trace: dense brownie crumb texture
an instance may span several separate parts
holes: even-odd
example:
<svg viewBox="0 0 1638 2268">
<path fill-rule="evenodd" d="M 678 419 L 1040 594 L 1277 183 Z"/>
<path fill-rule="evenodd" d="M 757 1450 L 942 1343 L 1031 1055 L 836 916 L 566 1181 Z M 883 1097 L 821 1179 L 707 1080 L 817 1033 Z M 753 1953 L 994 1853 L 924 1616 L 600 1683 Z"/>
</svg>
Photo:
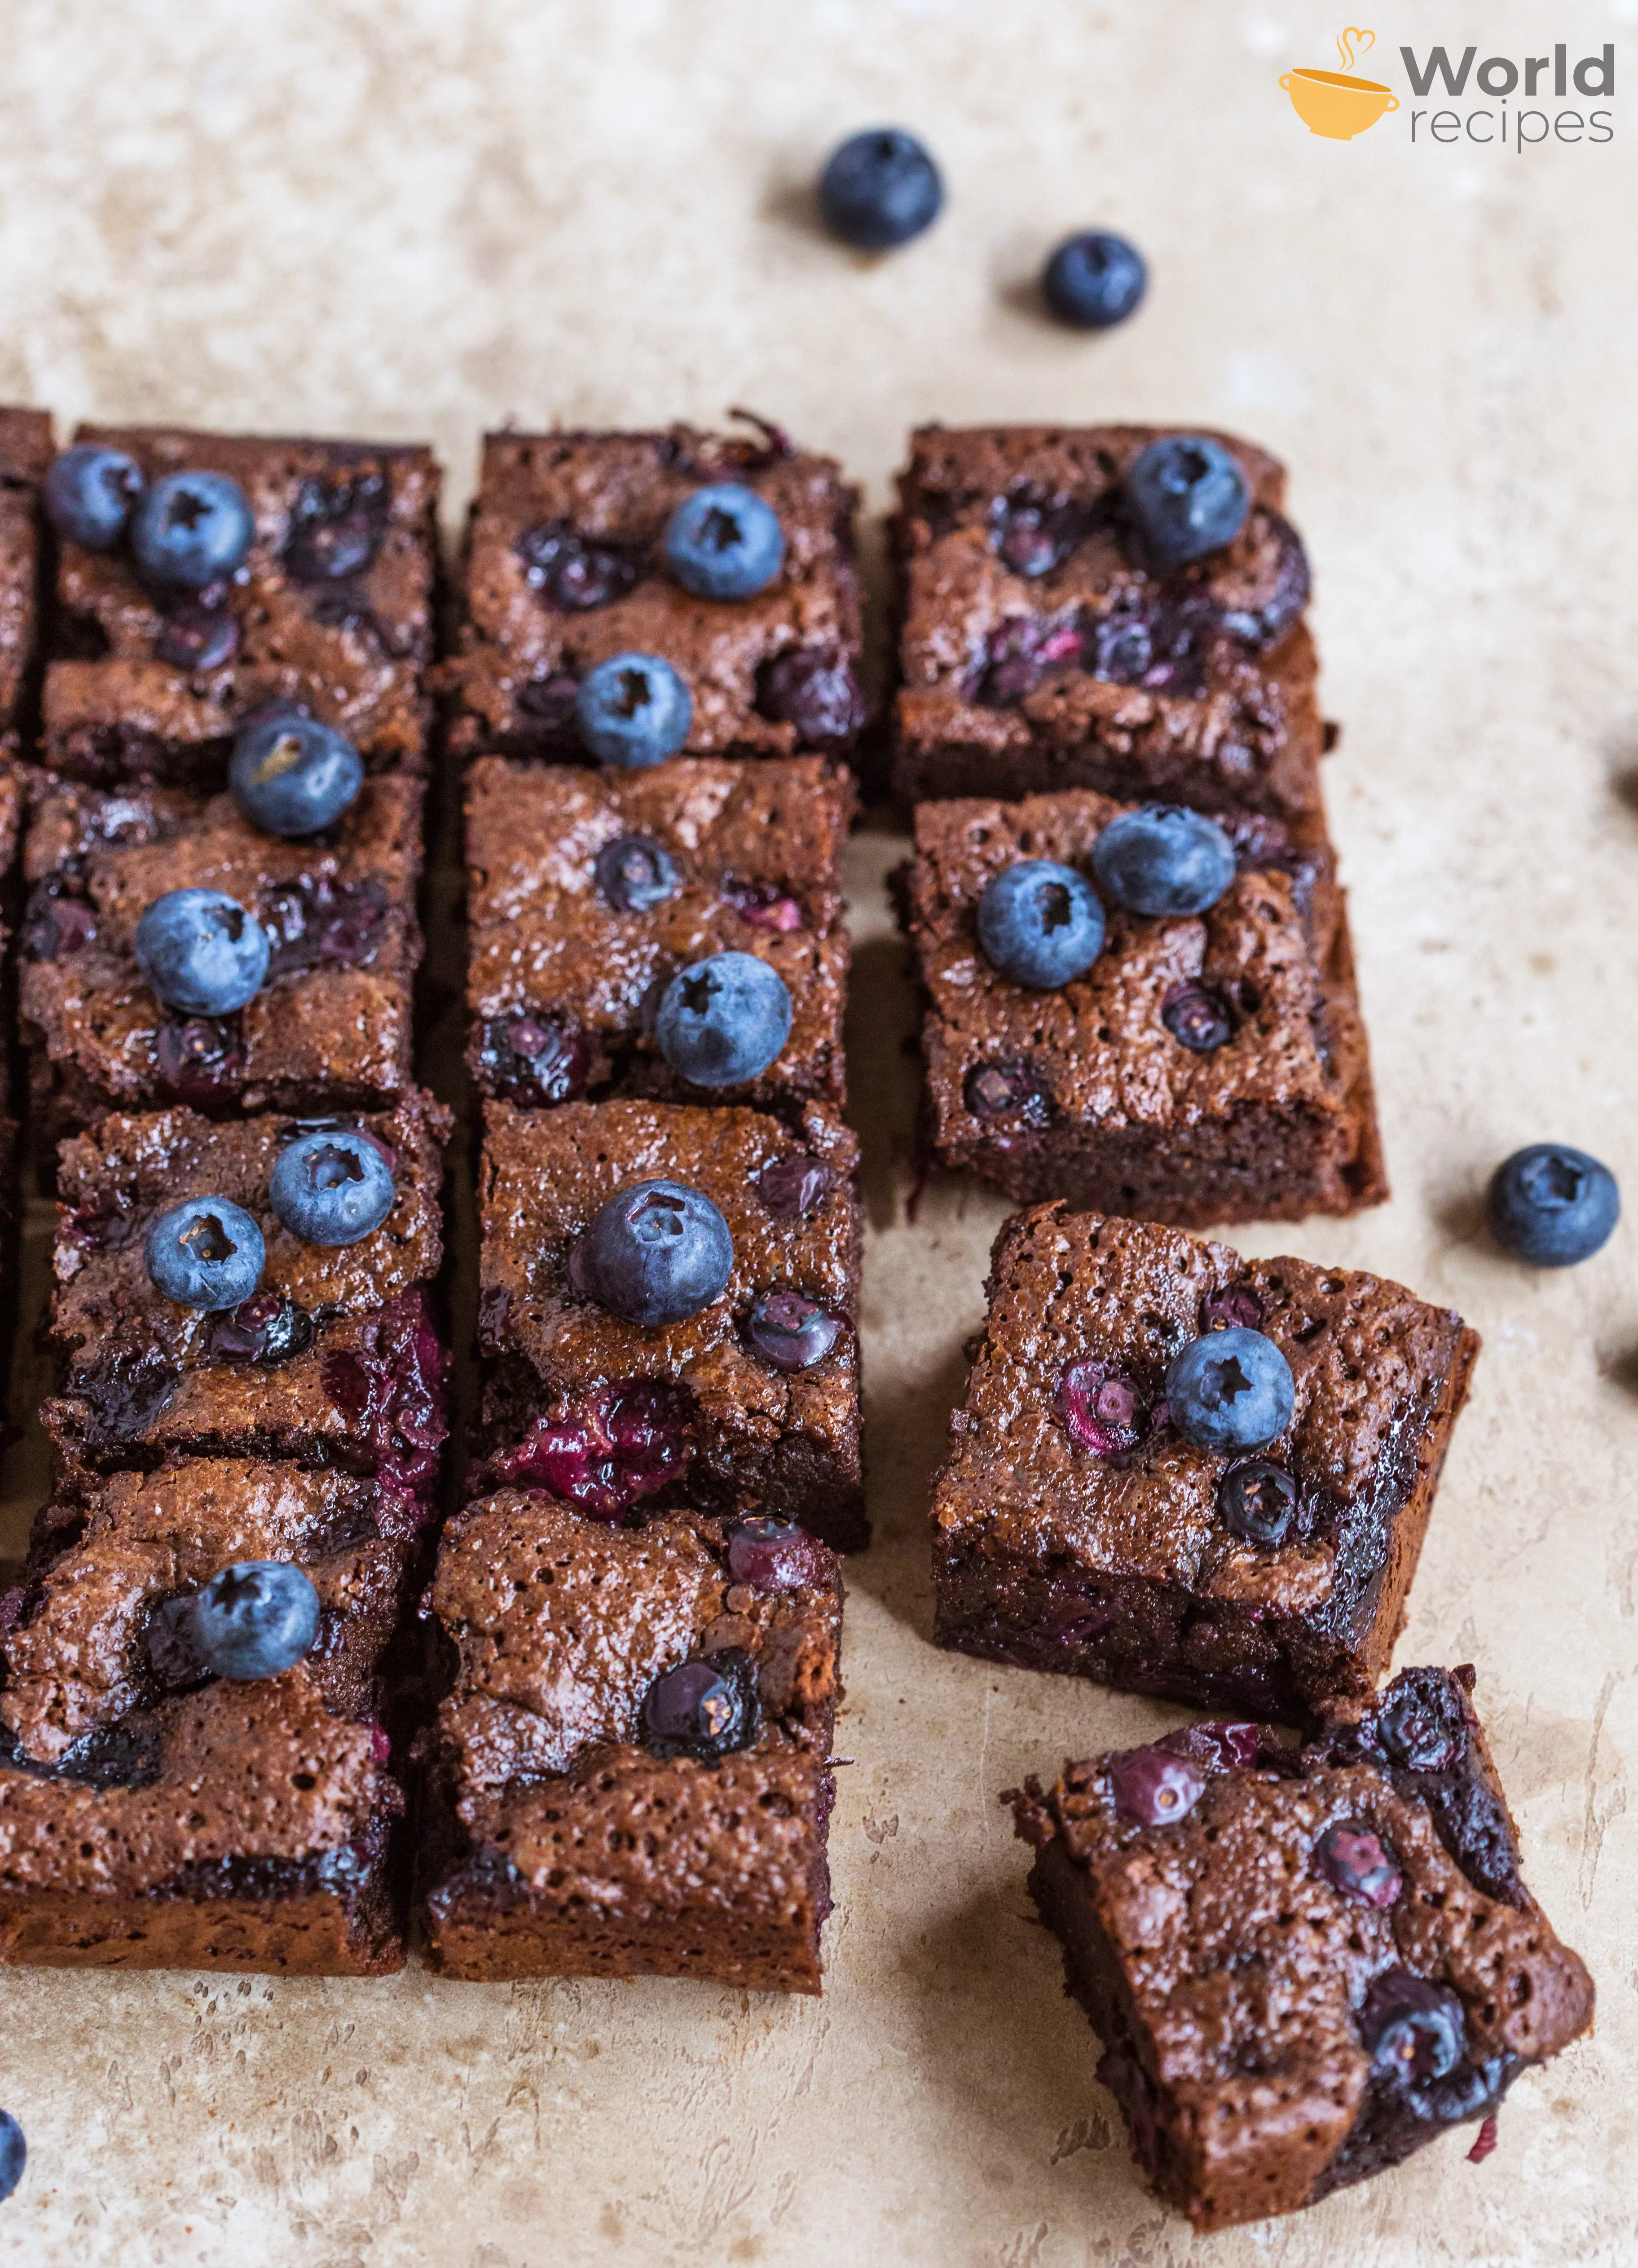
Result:
<svg viewBox="0 0 1638 2268">
<path fill-rule="evenodd" d="M 1302 1749 L 1285 1749 L 1256 1724 L 1223 1721 L 1192 1726 L 1150 1746 L 1066 1765 L 1060 1778 L 1010 1793 L 1018 1834 L 1036 1850 L 1029 1889 L 1063 1948 L 1067 1988 L 1088 2014 L 1104 2045 L 1098 2074 L 1122 2106 L 1133 2158 L 1157 2191 L 1204 2232 L 1294 2210 L 1400 2161 L 1452 2125 L 1493 2116 L 1518 2073 L 1554 2056 L 1591 2025 L 1594 1987 L 1580 1959 L 1560 1942 L 1520 1879 L 1516 1835 L 1470 1699 L 1473 1672 L 1414 1668 L 1330 1719 Z"/>
</svg>

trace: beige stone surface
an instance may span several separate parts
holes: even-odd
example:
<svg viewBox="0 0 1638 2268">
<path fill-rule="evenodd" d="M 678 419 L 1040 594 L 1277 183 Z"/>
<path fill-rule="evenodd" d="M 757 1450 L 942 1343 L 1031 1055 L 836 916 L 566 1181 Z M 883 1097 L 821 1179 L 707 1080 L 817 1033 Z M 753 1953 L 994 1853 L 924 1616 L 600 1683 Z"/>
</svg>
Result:
<svg viewBox="0 0 1638 2268">
<path fill-rule="evenodd" d="M 915 1071 L 900 1049 L 912 1016 L 880 886 L 901 844 L 868 831 L 851 862 L 860 954 L 852 1065 L 872 1226 L 864 1311 L 876 1550 L 852 1565 L 827 1993 L 802 2006 L 676 1984 L 280 1984 L 194 1977 L 0 1974 L 0 2096 L 28 2130 L 29 2175 L 0 2216 L 0 2259 L 41 2268 L 757 2263 L 1031 2268 L 1627 2262 L 1638 2256 L 1632 1760 L 1638 1749 L 1638 1302 L 1633 1224 L 1585 1268 L 1538 1278 L 1504 1263 L 1476 1231 L 1476 1199 L 1490 1165 L 1525 1138 L 1568 1138 L 1608 1158 L 1638 1204 L 1633 1074 L 1638 853 L 1638 669 L 1631 632 L 1638 446 L 1633 94 L 1620 93 L 1604 147 L 1413 145 L 1402 116 L 1348 144 L 1305 134 L 1275 84 L 1288 66 L 1332 63 L 1335 12 L 1300 0 L 8 0 L 0 12 L 0 394 L 83 414 L 432 438 L 448 464 L 453 526 L 486 423 L 708 419 L 746 401 L 844 456 L 878 506 L 913 421 L 1128 416 L 1238 425 L 1285 456 L 1317 569 L 1328 711 L 1347 725 L 1329 788 L 1349 880 L 1396 1201 L 1367 1219 L 1244 1240 L 1389 1273 L 1466 1313 L 1487 1341 L 1423 1560 L 1401 1660 L 1473 1658 L 1538 1894 L 1598 1980 L 1598 2036 L 1514 2091 L 1494 2158 L 1473 2169 L 1458 2137 L 1300 2219 L 1196 2243 L 1137 2184 L 1094 2076 L 1097 2044 L 1060 1990 L 996 1795 L 1027 1770 L 1159 1728 L 1159 1708 L 933 1651 L 922 1513 L 1000 1206 L 977 1190 L 937 1189 L 906 1226 Z M 924 130 L 948 172 L 948 215 L 920 246 L 872 264 L 813 232 L 803 188 L 835 137 L 885 117 Z M 1046 327 L 1027 284 L 1055 232 L 1091 220 L 1130 229 L 1154 263 L 1150 304 L 1118 335 L 1088 341 Z M 1383 25 L 1374 63 L 1406 94 L 1401 38 L 1520 56 L 1548 46 L 1540 8 L 1431 0 Z M 1555 0 L 1551 35 L 1638 68 L 1638 6 Z M 31 1440 L 11 1460 L 6 1540 L 17 1548 L 41 1463 Z"/>
</svg>

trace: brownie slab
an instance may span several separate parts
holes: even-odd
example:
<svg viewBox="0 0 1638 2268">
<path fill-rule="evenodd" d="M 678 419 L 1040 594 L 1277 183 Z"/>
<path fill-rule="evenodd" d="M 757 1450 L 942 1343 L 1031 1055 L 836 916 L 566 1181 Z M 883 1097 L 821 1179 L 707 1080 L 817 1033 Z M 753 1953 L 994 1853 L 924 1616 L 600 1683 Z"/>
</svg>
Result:
<svg viewBox="0 0 1638 2268">
<path fill-rule="evenodd" d="M 1088 873 L 1096 837 L 1125 807 L 1084 790 L 1006 802 L 974 799 L 924 804 L 915 814 L 916 853 L 906 890 L 908 924 L 929 1003 L 923 1030 L 929 1139 L 941 1163 L 981 1174 L 1021 1203 L 1062 1197 L 1075 1206 L 1189 1226 L 1354 1211 L 1388 1196 L 1344 904 L 1324 833 L 1244 813 L 1221 816 L 1241 853 L 1239 873 L 1206 915 L 1147 918 L 1110 903 L 1104 946 L 1084 976 L 1051 991 L 1022 987 L 992 964 L 978 941 L 978 906 L 989 882 L 1021 859 L 1047 859 Z"/>
<path fill-rule="evenodd" d="M 865 719 L 857 676 L 862 632 L 852 534 L 856 496 L 832 459 L 798 451 L 773 428 L 762 439 L 712 435 L 680 424 L 662 432 L 497 434 L 486 436 L 466 563 L 465 615 L 458 658 L 440 674 L 456 700 L 451 747 L 462 759 L 485 752 L 584 762 L 572 714 L 579 681 L 600 663 L 631 651 L 661 656 L 685 679 L 694 704 L 688 755 L 786 756 L 807 750 L 840 757 L 850 750 Z M 783 567 L 767 589 L 748 600 L 720 603 L 692 596 L 665 572 L 660 548 L 669 516 L 697 489 L 722 482 L 751 487 L 778 513 L 786 544 Z"/>
<path fill-rule="evenodd" d="M 1229 435 L 1214 434 L 1244 471 L 1253 504 L 1234 543 L 1166 578 L 1137 563 L 1125 523 L 1120 485 L 1140 451 L 1166 434 L 1206 429 L 1113 425 L 1086 428 L 925 428 L 913 434 L 894 532 L 901 573 L 900 690 L 896 702 L 893 785 L 902 806 L 941 796 L 1007 795 L 1082 786 L 1128 799 L 1158 799 L 1213 809 L 1243 805 L 1290 819 L 1317 811 L 1324 730 L 1316 703 L 1317 658 L 1302 618 L 1310 578 L 1301 541 L 1283 515 L 1285 471 L 1267 453 Z"/>
<path fill-rule="evenodd" d="M 1460 1318 L 1380 1278 L 1284 1258 L 1256 1260 L 1160 1226 L 1074 1213 L 1056 1204 L 1019 1214 L 1002 1229 L 992 1255 L 986 1321 L 933 1495 L 932 1522 L 936 1638 L 954 1649 L 1192 1702 L 1221 1703 L 1300 1724 L 1341 1697 L 1368 1695 L 1389 1664 L 1447 1448 L 1480 1342 Z M 1261 1330 L 1288 1359 L 1296 1389 L 1292 1424 L 1253 1460 L 1196 1448 L 1171 1425 L 1163 1383 L 1177 1352 L 1203 1332 L 1230 1325 Z M 1266 1544 L 1250 1541 L 1225 1481 L 1258 1460 L 1274 1465 L 1295 1484 L 1283 1536 Z"/>
<path fill-rule="evenodd" d="M 144 585 L 126 543 L 102 553 L 66 542 L 60 546 L 51 654 L 44 689 L 44 756 L 53 770 L 100 785 L 156 783 L 218 788 L 236 731 L 269 702 L 291 702 L 351 738 L 370 771 L 424 771 L 432 710 L 424 676 L 432 652 L 439 473 L 429 449 L 360 442 L 232 437 L 174 429 L 80 425 L 74 439 L 117 448 L 135 459 L 148 483 L 181 470 L 210 470 L 239 482 L 256 523 L 251 550 L 239 571 L 205 593 L 168 597 Z"/>
<path fill-rule="evenodd" d="M 488 1363 L 481 1432 L 486 1485 L 538 1486 L 616 1521 L 640 1505 L 686 1502 L 712 1512 L 756 1511 L 798 1521 L 837 1550 L 860 1549 L 867 1538 L 860 1463 L 857 1307 L 860 1266 L 855 1138 L 827 1108 L 808 1104 L 795 1125 L 739 1108 L 701 1108 L 633 1100 L 532 1112 L 490 1102 L 481 1173 L 480 1347 Z M 722 1296 L 685 1320 L 649 1329 L 624 1321 L 574 1288 L 571 1256 L 600 1206 L 634 1182 L 666 1178 L 702 1191 L 721 1211 L 734 1241 L 734 1270 Z M 806 1369 L 777 1368 L 756 1351 L 745 1332 L 749 1308 L 761 1293 L 783 1289 L 817 1302 L 839 1326 L 829 1351 Z"/>
<path fill-rule="evenodd" d="M 303 841 L 284 841 L 251 826 L 228 795 L 202 798 L 179 789 L 136 788 L 115 793 L 43 777 L 34 792 L 24 858 L 28 895 L 20 943 L 19 1012 L 36 1103 L 48 1133 L 57 1138 L 110 1111 L 180 1101 L 210 1115 L 387 1106 L 410 1083 L 412 983 L 422 950 L 415 899 L 421 862 L 422 782 L 406 778 L 367 779 L 356 803 L 333 829 Z M 139 974 L 132 946 L 144 909 L 168 890 L 198 886 L 226 891 L 267 928 L 273 948 L 268 980 L 241 1012 L 214 1019 L 165 1008 Z"/>
<path fill-rule="evenodd" d="M 40 491 L 52 458 L 52 427 L 48 413 L 14 407 L 0 407 L 0 752 L 18 755 L 32 740 L 38 692 L 41 568 Z"/>
<path fill-rule="evenodd" d="M 1594 1986 L 1578 1956 L 1561 1944 L 1519 1878 L 1516 1835 L 1468 1697 L 1472 1670 L 1412 1669 L 1298 1752 L 1281 1749 L 1250 1724 L 1196 1726 L 1146 1748 L 1069 1764 L 1048 1789 L 1034 1780 L 1010 1795 L 1018 1834 L 1035 1848 L 1031 1896 L 1063 1948 L 1067 1991 L 1082 2004 L 1105 2044 L 1097 2075 L 1120 2102 L 1134 2160 L 1158 2191 L 1202 2233 L 1295 2210 L 1395 2163 L 1461 2121 L 1490 2117 L 1518 2073 L 1556 2055 L 1591 2024 Z"/>
<path fill-rule="evenodd" d="M 832 1555 L 809 1542 L 804 1581 L 776 1591 L 734 1580 L 723 1523 L 690 1512 L 653 1517 L 637 1528 L 609 1528 L 539 1495 L 504 1491 L 458 1514 L 446 1532 L 428 1603 L 460 1660 L 428 1745 L 432 1840 L 423 1874 L 433 1967 L 475 1982 L 547 1975 L 695 1977 L 751 1990 L 820 1991 L 820 1928 L 830 1905 L 825 1838 L 835 1786 L 829 1767 L 843 1599 Z M 752 1697 L 728 1754 L 673 1753 L 646 1729 L 644 1703 L 656 1679 L 690 1662 L 708 1662 Z"/>
<path fill-rule="evenodd" d="M 775 1107 L 845 1101 L 844 1012 L 850 958 L 840 882 L 840 858 L 856 799 L 848 777 L 815 758 L 774 760 L 750 767 L 719 759 L 681 759 L 652 770 L 626 772 L 543 766 L 486 756 L 468 775 L 469 1067 L 482 1092 L 528 1105 L 618 1093 Z M 693 963 L 725 950 L 753 954 L 778 970 L 792 998 L 792 1034 L 774 1063 L 756 1081 L 706 1093 L 673 1072 L 652 1035 L 653 1006 L 673 975 Z M 619 878 L 605 879 L 622 843 L 631 843 L 653 873 L 657 853 L 670 863 L 669 893 L 645 909 L 618 903 Z"/>
</svg>

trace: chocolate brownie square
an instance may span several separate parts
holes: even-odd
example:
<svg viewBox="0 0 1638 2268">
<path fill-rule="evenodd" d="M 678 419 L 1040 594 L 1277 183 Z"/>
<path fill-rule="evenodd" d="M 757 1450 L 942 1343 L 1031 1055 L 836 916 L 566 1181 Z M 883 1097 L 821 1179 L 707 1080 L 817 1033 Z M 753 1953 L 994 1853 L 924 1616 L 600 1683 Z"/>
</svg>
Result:
<svg viewBox="0 0 1638 2268">
<path fill-rule="evenodd" d="M 1487 2120 L 1475 2155 L 1494 2140 L 1496 2106 L 1519 2073 L 1555 2056 L 1591 2025 L 1594 1987 L 1580 1958 L 1561 1943 L 1520 1879 L 1517 1837 L 1470 1700 L 1473 1670 L 1411 1669 L 1291 1751 L 1251 1724 L 1196 1724 L 1149 1746 L 1070 1764 L 1048 1789 L 1034 1780 L 1009 1795 L 1018 1834 L 1036 1849 L 1029 1887 L 1044 1919 L 1062 1942 L 1067 1991 L 1083 2006 L 1105 2045 L 1097 2076 L 1120 2103 L 1133 2158 L 1160 2194 L 1203 2233 L 1295 2210 L 1396 2163 L 1461 2121 Z"/>
<path fill-rule="evenodd" d="M 219 787 L 235 733 L 269 702 L 291 703 L 350 737 L 372 772 L 424 770 L 432 708 L 424 677 L 432 652 L 439 472 L 428 448 L 361 442 L 233 437 L 173 429 L 80 425 L 74 439 L 121 450 L 136 460 L 147 483 L 181 471 L 210 471 L 239 483 L 255 521 L 250 553 L 234 575 L 201 593 L 172 593 L 144 585 L 127 542 L 100 553 L 65 541 L 60 547 L 50 654 L 44 691 L 44 757 L 53 770 L 94 784 L 159 784 Z"/>
<path fill-rule="evenodd" d="M 1386 1668 L 1479 1339 L 1459 1318 L 1377 1277 L 1286 1258 L 1252 1259 L 1160 1226 L 1083 1215 L 1051 1204 L 1017 1215 L 997 1237 L 987 1291 L 989 1309 L 932 1506 L 936 1638 L 946 1646 L 1022 1665 L 1086 1675 L 1127 1690 L 1232 1705 L 1299 1724 L 1340 1697 L 1368 1695 Z M 1196 1447 L 1175 1425 L 1164 1391 L 1171 1361 L 1199 1336 L 1226 1326 L 1264 1333 L 1288 1361 L 1295 1389 L 1292 1422 L 1253 1457 Z"/>
<path fill-rule="evenodd" d="M 491 434 L 485 439 L 466 562 L 466 607 L 459 656 L 440 675 L 457 697 L 451 746 L 461 759 L 483 752 L 586 762 L 573 718 L 579 681 L 599 664 L 631 651 L 665 659 L 684 679 L 694 705 L 685 754 L 718 756 L 786 756 L 807 751 L 839 758 L 851 751 L 866 718 L 857 676 L 862 631 L 852 526 L 857 497 L 830 458 L 799 451 L 774 427 L 755 438 L 707 434 L 680 424 L 662 432 Z M 786 545 L 782 568 L 756 596 L 725 603 L 693 596 L 666 571 L 660 544 L 673 512 L 700 488 L 721 482 L 752 488 L 778 514 Z"/>
<path fill-rule="evenodd" d="M 908 922 L 930 1004 L 923 1033 L 930 1140 L 941 1163 L 982 1174 L 1022 1203 L 1061 1197 L 1075 1206 L 1191 1226 L 1355 1211 L 1388 1196 L 1343 898 L 1324 835 L 1249 814 L 1221 814 L 1241 862 L 1228 889 L 1203 916 L 1145 918 L 1109 902 L 1103 947 L 1084 975 L 1051 991 L 1021 986 L 991 962 L 979 942 L 976 917 L 987 885 L 1022 859 L 1044 859 L 1088 873 L 1098 836 L 1125 808 L 1086 790 L 1004 802 L 972 799 L 924 804 L 915 814 L 916 851 L 907 886 Z"/>
<path fill-rule="evenodd" d="M 65 1357 L 62 1389 L 40 1412 L 70 1490 L 92 1471 L 153 1465 L 175 1454 L 250 1456 L 379 1476 L 383 1488 L 416 1498 L 432 1489 L 446 1425 L 443 1358 L 427 1303 L 441 1260 L 441 1147 L 451 1131 L 449 1113 L 413 1089 L 389 1113 L 318 1120 L 272 1116 L 221 1124 L 180 1108 L 144 1116 L 113 1115 L 61 1149 L 50 1336 Z M 350 1246 L 308 1244 L 283 1226 L 271 1210 L 269 1178 L 284 1146 L 299 1135 L 340 1125 L 359 1127 L 386 1153 L 396 1182 L 393 1208 L 379 1228 Z M 255 1295 L 230 1311 L 205 1313 L 167 1300 L 149 1276 L 144 1247 L 159 1215 L 190 1197 L 219 1197 L 248 1211 L 265 1239 L 266 1262 Z"/>
<path fill-rule="evenodd" d="M 597 1523 L 539 1495 L 506 1490 L 461 1513 L 446 1531 L 428 1604 L 460 1662 L 428 1742 L 432 1844 L 423 1867 L 431 1961 L 445 1973 L 476 1982 L 551 1975 L 690 1977 L 754 1990 L 821 1991 L 820 1929 L 830 1904 L 825 1842 L 835 1786 L 830 1770 L 843 1597 L 833 1555 L 796 1528 L 772 1541 L 766 1520 L 732 1524 L 682 1511 L 623 1529 Z"/>
<path fill-rule="evenodd" d="M 856 797 L 848 777 L 815 758 L 774 760 L 751 767 L 719 759 L 681 759 L 647 770 L 594 770 L 482 757 L 468 772 L 469 1066 L 483 1092 L 528 1105 L 621 1093 L 776 1108 L 845 1101 L 843 1021 L 850 957 L 839 862 Z M 727 1088 L 699 1089 L 671 1069 L 653 1036 L 653 1007 L 673 976 L 724 951 L 753 954 L 778 972 L 793 1002 L 793 1030 L 777 1059 L 757 1079 Z"/>
<path fill-rule="evenodd" d="M 41 555 L 40 490 L 52 458 L 52 427 L 48 413 L 18 408 L 0 407 L 0 752 L 19 754 L 32 740 L 37 697 L 41 611 Z"/>
<path fill-rule="evenodd" d="M 402 1966 L 402 1791 L 392 1771 L 378 1688 L 381 1658 L 402 1609 L 417 1532 L 403 1498 L 382 1481 L 255 1462 L 186 1459 L 151 1473 L 122 1473 L 41 1513 L 23 1583 L 0 1596 L 0 1962 L 379 1975 Z M 188 1639 L 188 1613 L 198 1592 L 223 1570 L 248 1560 L 296 1565 L 318 1594 L 319 1631 L 306 1656 L 280 1675 L 234 1681 L 214 1675 Z"/>
<path fill-rule="evenodd" d="M 1250 515 L 1232 543 L 1167 576 L 1142 565 L 1125 512 L 1121 484 L 1140 453 L 1176 427 L 922 429 L 914 434 L 894 531 L 901 575 L 901 684 L 896 715 L 893 792 L 905 807 L 932 797 L 1025 793 L 1077 786 L 1129 799 L 1154 798 L 1213 809 L 1243 805 L 1291 820 L 1317 811 L 1324 728 L 1317 708 L 1315 651 L 1302 618 L 1310 581 L 1302 542 L 1284 515 L 1285 471 L 1267 453 L 1228 435 L 1212 435 L 1237 460 L 1251 495 Z"/>
<path fill-rule="evenodd" d="M 742 1108 L 702 1108 L 632 1100 L 539 1112 L 490 1102 L 481 1171 L 480 1346 L 488 1364 L 481 1432 L 486 1487 L 537 1487 L 614 1521 L 640 1506 L 684 1503 L 727 1513 L 749 1509 L 799 1521 L 840 1550 L 867 1542 L 860 1448 L 860 1358 L 856 1329 L 860 1257 L 854 1137 L 828 1108 L 808 1104 L 794 1124 Z M 576 1248 L 601 1207 L 634 1182 L 666 1179 L 701 1193 L 719 1210 L 733 1241 L 732 1269 L 723 1292 L 685 1319 L 649 1328 L 625 1320 L 577 1287 Z M 769 1327 L 764 1302 L 792 1306 L 813 1328 L 788 1336 Z"/>
<path fill-rule="evenodd" d="M 26 844 L 19 1008 L 37 1106 L 53 1138 L 94 1122 L 102 1113 L 178 1101 L 209 1115 L 386 1107 L 410 1083 L 412 982 L 423 947 L 415 902 L 421 863 L 422 782 L 402 777 L 367 779 L 355 804 L 332 829 L 301 841 L 282 840 L 251 825 L 227 794 L 202 798 L 181 789 L 136 788 L 114 793 L 44 777 L 37 783 Z M 139 973 L 132 948 L 137 924 L 147 905 L 168 890 L 203 887 L 225 891 L 261 921 L 273 945 L 267 982 L 242 1010 L 215 1019 L 166 1009 Z"/>
</svg>

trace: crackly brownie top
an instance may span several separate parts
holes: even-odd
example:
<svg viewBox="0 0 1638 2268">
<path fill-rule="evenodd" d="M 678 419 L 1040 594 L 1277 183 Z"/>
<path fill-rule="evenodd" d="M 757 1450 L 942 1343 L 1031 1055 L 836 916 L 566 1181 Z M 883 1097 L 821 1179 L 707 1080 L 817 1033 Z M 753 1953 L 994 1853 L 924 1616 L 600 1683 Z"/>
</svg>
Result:
<svg viewBox="0 0 1638 2268">
<path fill-rule="evenodd" d="M 933 1521 L 948 1543 L 1067 1558 L 1079 1566 L 1163 1583 L 1257 1610 L 1302 1617 L 1346 1637 L 1369 1607 L 1391 1543 L 1391 1524 L 1430 1456 L 1435 1414 L 1458 1394 L 1478 1343 L 1458 1316 L 1369 1273 L 1318 1268 L 1296 1258 L 1251 1259 L 1165 1227 L 1067 1211 L 1058 1203 L 1018 1214 L 997 1238 L 986 1322 L 963 1405 L 950 1418 L 951 1451 L 934 1492 Z M 1289 1429 L 1257 1454 L 1295 1482 L 1295 1511 L 1286 1539 L 1274 1548 L 1247 1542 L 1223 1523 L 1224 1481 L 1249 1462 L 1196 1447 L 1172 1427 L 1163 1397 L 1165 1373 L 1180 1348 L 1205 1330 L 1227 1326 L 1254 1327 L 1273 1339 L 1291 1364 L 1296 1400 Z"/>
<path fill-rule="evenodd" d="M 547 1016 L 575 1066 L 568 1092 L 619 1074 L 625 1050 L 664 1071 L 643 1012 L 653 992 L 680 969 L 719 951 L 750 952 L 778 969 L 793 998 L 793 1033 L 771 1071 L 748 1090 L 749 1101 L 793 1088 L 832 1097 L 842 1079 L 841 1028 L 848 959 L 838 861 L 855 799 L 849 779 L 814 757 L 749 766 L 719 759 L 682 759 L 649 770 L 595 771 L 485 757 L 472 766 L 467 787 L 467 848 L 470 871 L 469 991 L 479 1076 L 489 1089 L 537 1101 L 528 1056 L 538 1050 L 541 1015 Z M 620 843 L 634 844 L 659 879 L 650 886 L 658 903 L 621 903 L 619 876 L 608 871 Z M 508 1037 L 519 1015 L 528 1018 L 528 1047 L 521 1053 Z"/>
<path fill-rule="evenodd" d="M 659 432 L 487 436 L 468 557 L 463 659 L 451 671 L 485 738 L 512 746 L 573 747 L 570 714 L 577 681 L 600 663 L 631 650 L 662 655 L 685 678 L 694 703 L 689 753 L 786 755 L 830 739 L 825 722 L 782 693 L 773 666 L 797 652 L 855 669 L 861 637 L 852 549 L 853 494 L 832 459 L 793 450 L 781 435 L 764 441 L 715 436 L 679 426 Z M 778 514 L 786 543 L 783 568 L 765 592 L 724 604 L 695 598 L 665 572 L 660 546 L 670 514 L 700 486 L 726 482 L 754 488 Z M 858 730 L 857 719 L 838 736 L 845 743 Z"/>
</svg>

